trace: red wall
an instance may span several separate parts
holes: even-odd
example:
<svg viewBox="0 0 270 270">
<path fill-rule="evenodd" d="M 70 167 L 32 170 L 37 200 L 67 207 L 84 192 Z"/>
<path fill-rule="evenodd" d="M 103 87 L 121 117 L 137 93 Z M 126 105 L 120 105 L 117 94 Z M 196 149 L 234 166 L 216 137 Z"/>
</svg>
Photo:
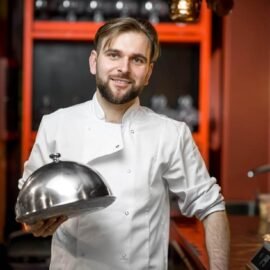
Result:
<svg viewBox="0 0 270 270">
<path fill-rule="evenodd" d="M 225 19 L 224 30 L 223 88 L 223 99 L 222 120 L 223 124 L 222 137 L 222 149 L 221 182 L 223 188 L 223 192 L 227 200 L 248 200 L 256 198 L 256 192 L 270 192 L 270 180 L 267 174 L 259 176 L 251 180 L 246 176 L 248 169 L 264 164 L 270 163 L 269 152 L 270 154 L 270 126 L 269 122 L 270 92 L 270 0 L 236 0 L 232 14 Z"/>
</svg>

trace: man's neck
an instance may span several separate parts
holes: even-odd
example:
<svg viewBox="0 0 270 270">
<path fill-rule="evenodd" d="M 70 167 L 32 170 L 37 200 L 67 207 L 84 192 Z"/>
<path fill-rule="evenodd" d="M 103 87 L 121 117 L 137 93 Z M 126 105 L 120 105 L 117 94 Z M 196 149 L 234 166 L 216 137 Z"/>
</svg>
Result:
<svg viewBox="0 0 270 270">
<path fill-rule="evenodd" d="M 105 120 L 108 122 L 117 123 L 121 123 L 122 121 L 123 116 L 129 107 L 133 105 L 135 101 L 136 100 L 133 100 L 127 103 L 123 104 L 114 104 L 109 102 L 101 96 L 100 92 L 97 89 L 96 97 L 97 95 L 97 99 L 104 112 L 105 116 Z"/>
</svg>

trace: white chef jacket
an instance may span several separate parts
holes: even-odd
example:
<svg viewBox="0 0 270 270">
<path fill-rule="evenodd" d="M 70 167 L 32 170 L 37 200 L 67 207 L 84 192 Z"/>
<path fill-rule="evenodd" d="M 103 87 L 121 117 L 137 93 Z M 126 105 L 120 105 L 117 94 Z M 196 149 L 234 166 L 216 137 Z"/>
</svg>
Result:
<svg viewBox="0 0 270 270">
<path fill-rule="evenodd" d="M 47 163 L 51 162 L 49 155 L 56 152 L 61 153 L 61 160 L 75 161 L 87 165 L 100 173 L 103 177 L 116 198 L 115 202 L 105 209 L 71 218 L 62 224 L 53 236 L 52 245 L 51 270 L 146 270 L 150 269 L 161 270 L 167 269 L 167 256 L 169 233 L 169 190 L 179 197 L 179 207 L 182 213 L 187 216 L 196 216 L 200 219 L 215 211 L 224 210 L 223 198 L 215 179 L 210 177 L 189 130 L 185 124 L 155 113 L 150 109 L 140 106 L 139 99 L 126 111 L 121 124 L 111 123 L 105 121 L 103 110 L 94 95 L 93 100 L 74 106 L 59 110 L 49 115 L 43 117 L 29 160 L 25 164 L 23 177 L 19 181 L 19 188 L 32 172 Z"/>
</svg>

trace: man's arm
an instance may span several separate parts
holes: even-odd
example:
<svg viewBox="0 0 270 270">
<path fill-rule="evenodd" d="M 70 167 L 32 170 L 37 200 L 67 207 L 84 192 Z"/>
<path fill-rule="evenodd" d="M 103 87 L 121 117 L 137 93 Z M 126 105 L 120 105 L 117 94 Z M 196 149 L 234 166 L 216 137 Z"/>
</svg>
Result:
<svg viewBox="0 0 270 270">
<path fill-rule="evenodd" d="M 227 216 L 225 211 L 219 211 L 209 214 L 203 221 L 205 231 L 206 241 L 206 245 L 209 257 L 210 270 L 229 270 L 229 264 L 230 242 L 230 231 Z"/>
</svg>

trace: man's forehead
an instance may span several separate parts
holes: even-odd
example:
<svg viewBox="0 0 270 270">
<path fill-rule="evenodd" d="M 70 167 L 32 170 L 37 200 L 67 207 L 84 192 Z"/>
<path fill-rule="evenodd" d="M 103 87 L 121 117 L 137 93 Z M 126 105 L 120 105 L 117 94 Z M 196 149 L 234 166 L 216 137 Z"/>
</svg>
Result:
<svg viewBox="0 0 270 270">
<path fill-rule="evenodd" d="M 139 35 L 146 38 L 144 39 L 147 41 L 147 45 L 148 45 L 150 49 L 150 42 L 146 35 L 144 33 L 140 32 L 128 31 L 130 32 L 125 32 L 119 33 L 115 35 L 113 35 L 113 34 L 109 36 L 104 38 L 102 41 L 100 48 L 102 50 L 104 50 L 112 48 L 116 41 L 126 35 L 132 34 Z"/>
</svg>

